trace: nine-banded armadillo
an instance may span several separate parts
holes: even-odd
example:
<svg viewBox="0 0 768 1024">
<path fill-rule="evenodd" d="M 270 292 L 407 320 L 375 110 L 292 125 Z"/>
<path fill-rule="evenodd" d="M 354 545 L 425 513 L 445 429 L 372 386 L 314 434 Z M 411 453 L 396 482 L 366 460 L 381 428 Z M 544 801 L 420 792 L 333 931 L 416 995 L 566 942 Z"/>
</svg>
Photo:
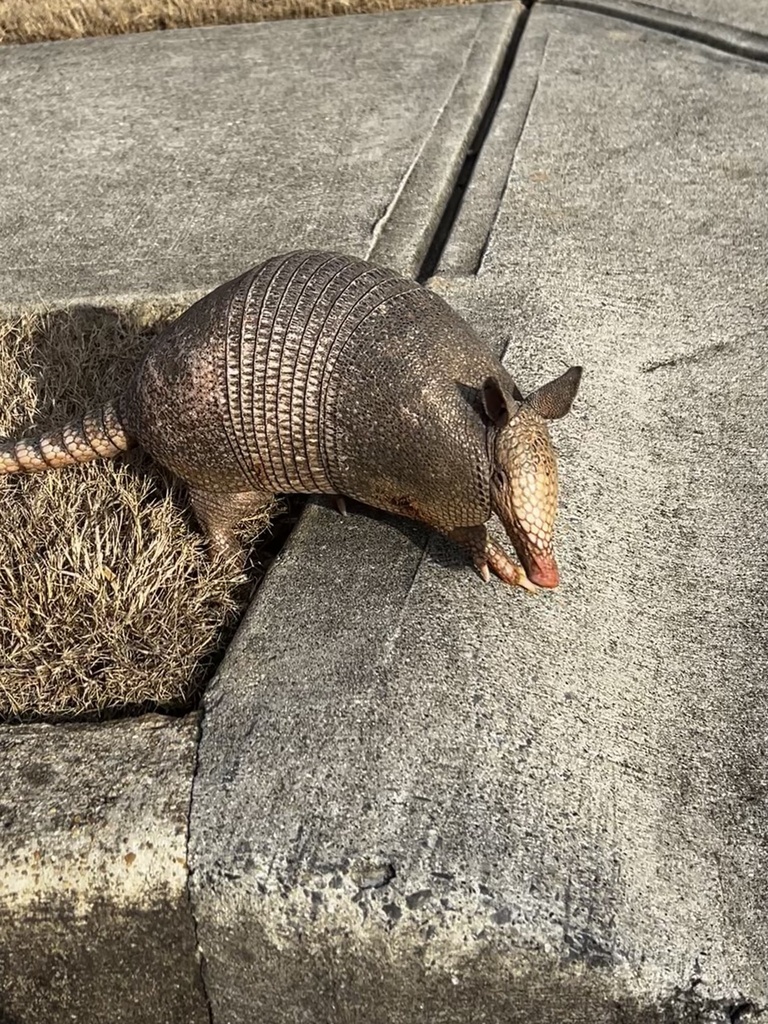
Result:
<svg viewBox="0 0 768 1024">
<path fill-rule="evenodd" d="M 415 282 L 361 260 L 329 252 L 301 251 L 278 256 L 221 286 L 191 307 L 160 335 L 119 399 L 52 434 L 0 444 L 0 474 L 41 471 L 115 455 L 136 443 L 187 484 L 194 509 L 215 553 L 233 554 L 240 550 L 233 530 L 243 516 L 278 493 L 342 495 L 422 522 L 449 536 L 468 550 L 485 580 L 491 570 L 511 585 L 555 587 L 559 578 L 552 545 L 557 501 L 557 471 L 546 422 L 568 412 L 578 387 L 581 371 L 575 366 L 525 399 L 492 351 L 440 297 Z M 494 512 L 499 516 L 526 571 L 517 566 L 487 534 L 485 524 Z"/>
</svg>

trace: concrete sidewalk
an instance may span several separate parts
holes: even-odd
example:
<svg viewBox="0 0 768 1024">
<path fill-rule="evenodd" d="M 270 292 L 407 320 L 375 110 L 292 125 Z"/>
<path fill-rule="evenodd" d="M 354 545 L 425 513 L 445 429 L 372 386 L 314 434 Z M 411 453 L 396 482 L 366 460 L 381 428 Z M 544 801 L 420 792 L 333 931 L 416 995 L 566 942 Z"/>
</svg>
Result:
<svg viewBox="0 0 768 1024">
<path fill-rule="evenodd" d="M 555 427 L 564 477 L 560 546 L 563 588 L 535 599 L 478 578 L 457 550 L 411 525 L 357 509 L 347 519 L 311 505 L 266 579 L 206 696 L 200 743 L 197 720 L 66 729 L 0 729 L 0 856 L 15 867 L 0 877 L 0 1018 L 4 1024 L 49 1021 L 378 1022 L 592 1024 L 755 1021 L 768 1007 L 766 656 L 765 526 L 766 229 L 768 67 L 729 52 L 728 31 L 760 32 L 760 6 L 677 3 L 725 26 L 722 48 L 634 23 L 620 0 L 602 15 L 543 3 L 533 9 L 432 284 L 497 346 L 525 392 L 574 361 L 586 367 L 574 414 Z M 427 118 L 413 101 L 413 137 L 432 140 L 401 159 L 437 175 L 429 204 L 391 236 L 398 266 L 417 267 L 497 77 L 518 9 L 498 5 L 434 13 L 445 29 L 446 82 L 466 81 L 473 59 L 479 66 L 459 131 L 423 133 L 443 117 L 445 88 Z M 421 13 L 355 20 L 367 39 L 410 48 L 403 27 L 430 20 Z M 369 178 L 396 224 L 411 187 L 401 165 Z M 128 290 L 192 286 L 197 264 L 193 250 Z M 74 750 L 97 778 L 62 815 Z M 28 878 L 40 858 L 50 858 L 48 901 L 34 902 Z M 385 254 L 386 233 L 358 229 L 346 248 Z M 331 207 L 317 244 L 338 244 L 337 215 Z M 425 50 L 403 93 L 432 68 L 434 41 Z M 278 215 L 263 244 L 285 248 Z M 87 934 L 89 918 L 112 927 Z M 57 270 L 42 287 L 63 287 Z M 392 182 L 406 182 L 393 207 Z"/>
<path fill-rule="evenodd" d="M 717 35 L 726 43 L 739 41 L 748 42 L 750 35 L 757 37 L 750 41 L 765 51 L 768 32 L 768 6 L 761 0 L 652 0 L 537 0 L 537 2 L 602 14 L 635 23 L 646 24 L 656 23 L 659 28 L 695 38 L 710 33 Z"/>
<path fill-rule="evenodd" d="M 768 103 L 767 71 L 677 38 L 591 14 L 540 7 L 531 16 L 506 90 L 433 286 L 499 345 L 524 391 L 577 362 L 587 369 L 576 412 L 556 428 L 563 463 L 562 590 L 533 601 L 496 583 L 485 587 L 453 548 L 410 527 L 361 515 L 349 522 L 319 508 L 308 514 L 263 588 L 208 694 L 192 808 L 193 893 L 211 1003 L 228 1022 L 247 1022 L 252 1005 L 264 1007 L 262 1020 L 364 1021 L 461 1020 L 568 1022 L 749 1020 L 768 1003 L 768 928 L 763 681 L 766 670 L 763 499 L 768 473 L 761 445 L 766 371 L 764 240 L 768 149 L 754 129 Z"/>
<path fill-rule="evenodd" d="M 4 48 L 0 60 L 0 176 L 5 183 L 0 231 L 0 303 L 5 304 L 68 302 L 205 291 L 281 250 L 323 246 L 365 257 L 373 253 L 408 274 L 417 270 L 497 75 L 521 7 L 515 4 L 408 12 L 387 17 L 306 20 L 160 32 Z"/>
</svg>

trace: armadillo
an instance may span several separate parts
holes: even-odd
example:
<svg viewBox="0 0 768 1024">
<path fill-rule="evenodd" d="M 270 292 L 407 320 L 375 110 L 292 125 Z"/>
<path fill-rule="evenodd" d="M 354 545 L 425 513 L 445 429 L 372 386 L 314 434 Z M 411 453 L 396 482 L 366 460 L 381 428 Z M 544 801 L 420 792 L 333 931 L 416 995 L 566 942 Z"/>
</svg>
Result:
<svg viewBox="0 0 768 1024">
<path fill-rule="evenodd" d="M 467 551 L 484 580 L 493 572 L 505 582 L 530 589 L 556 587 L 559 579 L 552 541 L 558 496 L 557 468 L 546 422 L 568 413 L 580 383 L 581 368 L 572 367 L 525 398 L 492 350 L 440 296 L 416 282 L 357 258 L 314 250 L 278 255 L 224 284 L 193 305 L 160 334 L 119 398 L 54 432 L 0 444 L 0 474 L 42 472 L 117 454 L 137 444 L 186 484 L 195 514 L 207 537 L 212 555 L 240 556 L 235 529 L 243 517 L 278 494 L 325 494 L 343 497 L 419 521 L 453 539 Z M 496 512 L 523 566 L 519 566 L 489 534 L 486 525 Z"/>
</svg>

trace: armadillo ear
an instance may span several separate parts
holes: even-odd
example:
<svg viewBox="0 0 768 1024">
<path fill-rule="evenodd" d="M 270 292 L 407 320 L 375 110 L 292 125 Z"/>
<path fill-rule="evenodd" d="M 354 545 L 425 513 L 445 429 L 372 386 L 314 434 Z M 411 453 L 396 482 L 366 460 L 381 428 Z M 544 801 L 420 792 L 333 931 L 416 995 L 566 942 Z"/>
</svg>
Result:
<svg viewBox="0 0 768 1024">
<path fill-rule="evenodd" d="M 526 402 L 538 415 L 547 420 L 559 419 L 568 413 L 577 393 L 582 373 L 582 368 L 577 366 L 569 369 L 558 378 L 544 385 L 527 397 Z"/>
<path fill-rule="evenodd" d="M 493 425 L 499 429 L 505 427 L 509 421 L 509 411 L 506 399 L 499 383 L 495 378 L 490 377 L 485 380 L 482 393 L 483 407 L 486 414 Z"/>
</svg>

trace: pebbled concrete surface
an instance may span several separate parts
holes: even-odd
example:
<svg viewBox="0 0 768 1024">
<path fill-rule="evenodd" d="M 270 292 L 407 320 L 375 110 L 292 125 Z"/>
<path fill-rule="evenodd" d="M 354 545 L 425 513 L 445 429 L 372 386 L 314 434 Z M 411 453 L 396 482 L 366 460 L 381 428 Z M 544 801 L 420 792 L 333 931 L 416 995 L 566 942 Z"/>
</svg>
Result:
<svg viewBox="0 0 768 1024">
<path fill-rule="evenodd" d="M 519 64 L 537 79 L 508 162 L 509 184 L 489 207 L 486 185 L 499 195 L 499 171 L 480 157 L 456 233 L 476 214 L 486 219 L 477 277 L 438 277 L 431 283 L 499 346 L 524 391 L 576 361 L 587 369 L 576 411 L 555 429 L 563 463 L 562 590 L 534 599 L 479 579 L 450 545 L 390 519 L 312 508 L 267 578 L 208 695 L 192 809 L 192 887 L 213 1014 L 228 1022 L 305 1020 L 382 1022 L 475 1020 L 553 1024 L 754 1021 L 768 1006 L 768 864 L 766 848 L 766 620 L 764 500 L 768 468 L 763 446 L 767 362 L 764 251 L 768 151 L 755 127 L 766 107 L 767 71 L 690 43 L 597 16 L 541 8 L 533 10 Z M 487 152 L 499 160 L 504 146 L 491 132 Z M 506 93 L 515 103 L 516 71 Z"/>
<path fill-rule="evenodd" d="M 197 715 L 179 721 L 156 716 L 106 725 L 0 726 L 0 1020 L 5 1024 L 159 1024 L 209 1024 L 187 892 L 187 822 L 198 727 Z"/>
<path fill-rule="evenodd" d="M 539 4 L 565 7 L 609 16 L 618 20 L 658 30 L 712 47 L 723 52 L 764 63 L 768 62 L 768 9 L 761 0 L 749 0 L 736 4 L 713 0 L 658 0 L 649 3 L 644 0 L 538 0 Z"/>
<path fill-rule="evenodd" d="M 768 5 L 762 0 L 689 0 L 643 0 L 650 5 L 666 10 L 685 14 L 695 17 L 707 19 L 768 36 Z"/>
<path fill-rule="evenodd" d="M 0 58 L 0 176 L 6 181 L 0 235 L 0 300 L 5 305 L 148 294 L 206 291 L 277 251 L 320 245 L 365 256 L 371 252 L 406 271 L 415 271 L 453 184 L 522 7 L 517 3 L 403 12 L 388 15 L 230 26 L 3 48 Z"/>
</svg>

